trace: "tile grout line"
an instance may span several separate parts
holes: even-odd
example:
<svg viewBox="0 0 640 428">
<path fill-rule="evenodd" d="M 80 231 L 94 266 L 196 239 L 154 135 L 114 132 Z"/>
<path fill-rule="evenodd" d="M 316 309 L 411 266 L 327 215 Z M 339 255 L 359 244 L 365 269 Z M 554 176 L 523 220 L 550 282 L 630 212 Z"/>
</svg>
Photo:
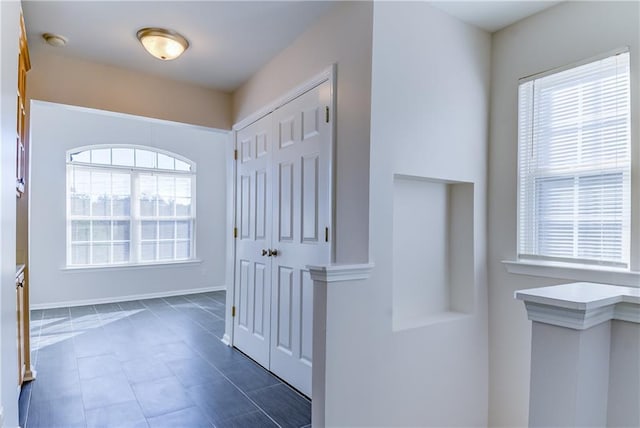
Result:
<svg viewBox="0 0 640 428">
<path fill-rule="evenodd" d="M 170 323 L 166 322 L 162 317 L 155 312 L 151 306 L 145 305 L 143 299 L 139 302 L 154 316 L 160 320 L 163 324 L 167 326 L 172 333 L 176 333 L 171 329 Z M 180 313 L 180 311 L 170 303 L 163 298 L 160 299 L 175 312 Z M 223 377 L 228 380 L 217 368 L 210 363 L 207 359 L 203 358 L 204 361 L 211 366 Z M 203 356 L 194 348 L 185 342 L 181 341 L 190 348 L 189 349 L 198 354 L 201 358 Z M 215 423 L 205 414 L 206 418 L 212 425 L 215 428 Z M 198 403 L 194 403 L 195 407 L 202 410 Z M 202 325 L 196 321 L 189 319 L 191 321 L 197 324 L 202 327 Z M 207 330 L 205 333 L 210 334 Z M 234 384 L 233 386 L 237 388 Z"/>
<path fill-rule="evenodd" d="M 191 299 L 187 295 L 173 302 L 166 298 L 137 300 L 139 312 L 145 311 L 152 316 L 150 323 L 156 318 L 170 332 L 175 335 L 177 340 L 187 346 L 191 353 L 206 362 L 205 370 L 213 369 L 213 373 L 217 373 L 221 380 L 228 382 L 250 403 L 255 406 L 253 410 L 220 420 L 220 424 L 255 412 L 260 412 L 277 427 L 281 428 L 280 424 L 260 405 L 222 371 L 216 364 L 215 355 L 228 356 L 228 353 L 220 354 L 214 348 L 197 346 L 202 342 L 213 344 L 221 339 L 209 328 L 211 323 L 225 322 L 223 318 L 208 309 L 204 305 L 211 307 L 224 306 L 221 302 L 205 294 L 201 294 L 202 299 Z M 78 318 L 72 315 L 71 307 L 65 307 L 72 335 L 73 353 L 76 364 L 75 373 L 80 377 L 77 348 L 76 328 L 81 326 L 79 319 L 85 315 L 95 315 L 98 321 L 97 326 L 82 330 L 87 331 L 100 329 L 106 338 L 113 337 L 112 334 L 118 334 L 117 330 L 110 332 L 104 328 L 109 319 L 111 307 L 114 312 L 127 313 L 133 308 L 126 308 L 119 302 L 114 302 L 106 311 L 100 312 L 97 305 L 88 305 L 93 311 L 86 314 L 78 314 Z M 180 332 L 193 327 L 202 340 L 190 341 L 183 340 Z M 302 397 L 299 392 L 282 383 L 280 379 L 274 376 L 278 383 L 254 389 L 249 392 L 260 391 L 267 388 L 283 385 Z M 86 405 L 82 393 L 82 379 L 80 389 L 84 427 L 88 426 Z M 261 370 L 266 370 L 237 350 L 233 349 L 232 353 L 237 353 L 245 359 Z M 27 418 L 31 405 L 30 401 L 32 390 L 30 387 L 25 418 L 25 428 L 28 426 Z M 40 343 L 44 329 L 42 321 L 36 332 Z M 170 322 L 171 312 L 181 316 L 174 324 Z M 38 347 L 34 355 L 34 360 L 36 364 L 42 356 Z M 216 426 L 208 411 L 203 413 L 210 424 Z M 131 326 L 137 325 L 130 317 L 126 316 L 127 324 Z M 191 402 L 197 409 L 204 410 L 198 402 Z M 108 348 L 111 354 L 116 351 L 110 344 Z M 144 302 L 152 300 L 160 304 L 156 305 Z M 134 392 L 136 402 L 140 407 L 140 402 Z M 149 424 L 149 419 L 144 415 L 144 422 Z M 206 351 L 213 351 L 212 356 Z M 43 309 L 41 322 L 45 313 Z M 162 317 L 164 311 L 168 316 Z M 228 363 L 235 363 L 232 359 Z M 133 386 L 129 380 L 129 387 Z M 228 368 L 233 369 L 233 364 Z M 166 308 L 171 311 L 165 312 Z"/>
<path fill-rule="evenodd" d="M 87 423 L 86 412 L 87 412 L 86 405 L 84 401 L 84 395 L 82 392 L 82 380 L 80 376 L 79 366 L 78 361 L 78 355 L 76 351 L 76 345 L 75 340 L 76 336 L 74 334 L 73 339 L 73 343 L 74 355 L 76 362 L 76 368 L 80 389 L 80 399 L 82 402 L 83 417 L 84 421 L 84 426 L 87 427 Z M 74 322 L 73 321 L 73 317 L 71 313 L 71 307 L 68 307 L 69 315 L 69 321 L 73 332 L 75 332 Z M 99 319 L 100 317 L 94 305 L 91 306 L 98 316 Z"/>
<path fill-rule="evenodd" d="M 208 364 L 215 370 L 225 379 L 232 385 L 254 405 L 278 427 L 282 428 L 280 424 L 276 421 L 260 406 L 252 399 L 240 388 L 233 382 L 219 369 L 214 365 L 210 363 L 207 359 L 203 357 L 202 353 L 196 349 L 189 346 L 195 352 L 204 359 L 207 364 Z M 152 313 L 163 322 L 167 323 L 151 309 Z M 178 310 L 169 303 L 168 304 L 171 308 L 177 311 Z M 215 335 L 211 335 L 217 340 L 220 340 Z M 210 334 L 208 330 L 206 334 Z M 215 425 L 212 420 L 213 425 Z"/>
<path fill-rule="evenodd" d="M 144 413 L 143 409 L 135 389 L 132 384 L 130 378 L 129 380 L 125 373 L 125 378 L 126 376 L 136 401 L 144 418 L 145 423 L 149 428 L 149 419 L 157 416 L 147 417 Z M 142 300 L 136 300 L 136 302 L 139 302 L 142 307 L 142 310 L 152 312 L 147 306 L 142 303 Z M 120 311 L 128 311 L 124 307 L 119 304 L 122 302 L 114 302 L 119 307 Z M 130 316 L 127 316 L 126 319 L 129 324 L 133 327 L 134 323 L 130 318 Z M 141 312 L 136 312 L 139 313 Z M 162 415 L 157 415 L 160 416 Z"/>
<path fill-rule="evenodd" d="M 148 417 L 144 413 L 142 405 L 135 390 L 134 385 L 130 379 L 123 373 L 132 392 L 136 402 L 144 418 L 145 424 L 149 427 Z M 120 303 L 125 303 L 123 302 L 114 302 L 110 303 L 117 307 L 119 312 L 126 312 L 130 310 L 123 307 Z M 130 318 L 130 314 L 123 318 L 127 320 L 125 321 L 132 326 L 134 326 L 134 322 Z M 101 327 L 104 327 L 103 320 L 97 308 L 94 308 L 100 319 Z M 134 300 L 140 303 L 143 311 L 149 309 L 142 302 L 141 300 Z M 118 360 L 120 367 L 124 372 L 124 370 L 122 366 L 123 362 Z M 107 336 L 111 335 L 105 330 L 104 333 Z M 111 406 L 117 405 L 123 403 L 114 403 L 116 404 L 111 404 Z M 126 301 L 127 304 L 133 301 Z"/>
<path fill-rule="evenodd" d="M 25 415 L 25 428 L 28 426 L 28 421 L 29 409 L 31 406 L 31 396 L 34 386 L 32 386 L 29 392 L 29 398 L 27 411 L 27 415 Z M 39 330 L 38 336 L 38 340 L 41 341 L 43 325 L 44 325 L 44 316 L 47 310 L 42 310 L 41 324 Z M 66 307 L 68 318 L 69 327 L 71 328 L 71 332 L 73 332 L 73 327 L 71 314 L 70 307 Z M 40 346 L 36 352 L 36 356 L 35 365 L 39 361 L 40 353 Z M 74 358 L 75 356 L 75 346 L 74 349 Z M 84 411 L 84 405 L 83 407 L 83 413 Z M 64 325 L 65 322 L 61 323 Z M 73 335 L 72 338 L 73 341 Z M 86 427 L 86 421 L 85 424 Z"/>
<path fill-rule="evenodd" d="M 137 404 L 142 413 L 142 406 L 134 389 L 130 379 L 126 375 L 122 366 L 123 362 L 118 360 L 119 366 L 123 373 L 124 377 L 125 377 Z M 95 307 L 95 305 L 93 305 L 96 312 L 100 321 L 100 327 L 102 328 L 105 326 L 103 318 L 101 317 L 101 313 Z M 113 302 L 112 304 L 116 306 L 119 312 L 127 312 L 127 309 L 123 308 L 120 304 L 120 302 Z M 125 316 L 126 320 L 129 324 L 133 325 L 133 323 L 129 317 L 130 316 Z M 113 403 L 106 407 L 115 406 L 123 403 Z M 143 414 L 145 423 L 148 425 L 147 416 Z M 110 336 L 110 333 L 103 329 L 105 336 Z M 112 351 L 110 354 L 114 354 Z"/>
<path fill-rule="evenodd" d="M 226 320 L 215 313 L 200 305 L 198 303 L 191 299 L 190 300 L 188 295 L 183 297 L 190 302 L 194 303 L 195 305 L 199 307 L 203 310 L 213 315 L 218 318 L 222 321 Z M 222 306 L 226 308 L 226 306 L 215 300 L 205 295 L 203 297 L 215 303 L 216 304 L 221 304 Z"/>
<path fill-rule="evenodd" d="M 225 320 L 219 317 L 219 316 L 203 307 L 198 304 L 198 303 L 191 300 L 186 297 L 184 298 L 191 304 L 196 306 L 207 313 L 215 317 L 220 321 L 225 321 Z M 206 326 L 202 324 L 198 321 L 197 320 L 193 320 L 193 322 L 197 323 L 197 324 L 209 331 Z M 165 302 L 175 310 L 177 311 L 177 309 L 169 302 L 164 299 L 166 298 L 161 298 L 166 301 Z M 213 335 L 216 337 L 218 336 Z"/>
<path fill-rule="evenodd" d="M 280 385 L 280 384 L 285 385 L 288 389 L 294 393 L 300 398 L 304 400 L 310 404 L 312 400 L 307 397 L 299 391 L 290 385 L 284 380 L 274 373 L 269 371 L 260 365 L 260 368 L 266 370 L 280 381 L 278 384 L 270 385 L 263 387 L 257 389 L 252 392 Z M 242 351 L 238 351 L 245 355 Z M 251 358 L 248 355 L 247 358 Z"/>
<path fill-rule="evenodd" d="M 138 301 L 149 313 L 158 319 L 174 334 L 177 334 L 171 327 L 172 325 L 161 317 L 158 313 L 155 312 L 153 306 L 145 304 L 145 300 L 155 300 L 153 299 L 144 299 Z M 202 354 L 181 339 L 180 342 L 184 343 L 189 349 L 200 357 L 209 365 L 226 379 L 229 380 L 222 373 L 205 358 L 203 358 Z M 200 323 L 188 317 L 188 321 L 196 324 L 200 327 L 204 329 L 204 333 L 213 337 L 214 339 L 219 340 L 219 338 L 208 331 L 208 329 Z M 164 302 L 164 304 L 177 313 L 181 313 L 181 311 L 169 302 L 164 299 L 166 298 L 158 298 Z M 205 414 L 206 418 L 211 424 L 215 428 L 214 422 Z M 193 405 L 200 410 L 202 410 L 199 404 L 194 402 Z M 186 299 L 192 306 L 194 303 L 183 296 L 179 296 Z M 176 376 L 170 368 L 169 368 L 173 376 Z M 217 315 L 210 313 L 213 315 L 217 317 Z M 276 423 L 279 428 L 281 426 Z M 259 411 L 261 410 L 258 406 Z M 237 388 L 234 384 L 233 386 Z"/>
<path fill-rule="evenodd" d="M 220 321 L 225 321 L 225 320 L 213 312 L 212 312 L 206 308 L 207 307 L 202 306 L 195 301 L 190 299 L 186 296 L 179 296 L 184 298 L 190 304 L 195 306 L 218 319 Z M 162 298 L 166 303 L 174 309 L 176 309 L 173 304 L 166 300 L 168 298 Z M 205 328 L 207 328 L 201 324 L 197 321 L 193 321 Z M 209 299 L 207 296 L 208 299 L 213 301 L 213 299 Z M 177 296 L 173 296 L 171 297 L 175 297 Z"/>
</svg>

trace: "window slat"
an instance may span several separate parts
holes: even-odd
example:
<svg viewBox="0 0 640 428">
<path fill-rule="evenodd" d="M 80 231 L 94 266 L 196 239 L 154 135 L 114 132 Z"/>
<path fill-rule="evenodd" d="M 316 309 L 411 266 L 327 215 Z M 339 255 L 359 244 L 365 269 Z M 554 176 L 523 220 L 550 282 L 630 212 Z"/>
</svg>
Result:
<svg viewBox="0 0 640 428">
<path fill-rule="evenodd" d="M 148 148 L 116 146 L 99 146 L 84 150 L 77 149 L 67 154 L 67 193 L 68 215 L 67 264 L 71 266 L 97 266 L 117 264 L 134 264 L 140 262 L 156 262 L 192 259 L 195 255 L 193 250 L 195 222 L 194 164 Z"/>
<path fill-rule="evenodd" d="M 629 52 L 617 55 L 522 83 L 519 88 L 518 117 L 519 212 L 518 257 L 606 264 L 628 267 L 630 256 L 630 125 Z"/>
</svg>

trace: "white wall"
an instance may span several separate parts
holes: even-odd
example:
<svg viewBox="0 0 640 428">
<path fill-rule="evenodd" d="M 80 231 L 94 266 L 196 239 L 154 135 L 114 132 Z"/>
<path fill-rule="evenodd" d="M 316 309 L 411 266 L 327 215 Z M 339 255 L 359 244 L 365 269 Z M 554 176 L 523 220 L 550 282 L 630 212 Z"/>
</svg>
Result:
<svg viewBox="0 0 640 428">
<path fill-rule="evenodd" d="M 319 73 L 332 64 L 337 63 L 337 129 L 335 166 L 337 185 L 334 196 L 335 212 L 335 233 L 336 261 L 346 263 L 367 261 L 368 257 L 368 199 L 371 68 L 371 42 L 372 4 L 368 2 L 336 2 L 329 12 L 266 65 L 233 94 L 233 116 L 234 124 Z"/>
<path fill-rule="evenodd" d="M 16 103 L 20 1 L 0 1 L 0 165 L 0 408 L 5 427 L 18 427 L 18 410 L 16 389 L 18 384 L 18 371 L 16 337 L 17 333 L 16 320 L 16 296 L 15 287 L 16 215 L 15 180 L 16 172 Z"/>
<path fill-rule="evenodd" d="M 603 2 L 566 2 L 517 23 L 493 35 L 491 110 L 491 130 L 489 164 L 489 294 L 491 374 L 490 409 L 490 426 L 525 426 L 528 420 L 529 388 L 531 341 L 531 324 L 527 320 L 524 304 L 513 299 L 514 290 L 559 284 L 566 281 L 508 274 L 500 260 L 514 260 L 516 256 L 517 86 L 519 78 L 588 58 L 625 46 L 630 46 L 632 65 L 632 142 L 636 165 L 631 182 L 640 183 L 640 29 L 640 4 L 636 2 Z M 640 256 L 639 222 L 635 216 L 635 231 L 636 267 Z M 636 208 L 640 202 L 640 188 L 636 187 L 634 198 Z"/>
<path fill-rule="evenodd" d="M 488 354 L 485 256 L 486 238 L 486 161 L 490 66 L 490 35 L 451 17 L 425 3 L 379 2 L 374 5 L 371 126 L 370 197 L 370 238 L 374 270 L 369 280 L 329 286 L 327 300 L 326 423 L 331 426 L 485 426 L 487 422 L 488 392 Z M 471 313 L 442 318 L 430 324 L 400 331 L 392 331 L 393 235 L 393 174 L 400 174 L 474 183 L 475 201 L 473 213 L 474 247 L 473 284 L 469 284 L 474 302 Z M 430 237 L 422 234 L 421 238 L 429 242 Z"/>
<path fill-rule="evenodd" d="M 607 426 L 612 427 L 630 426 L 635 427 L 640 426 L 640 324 L 615 320 L 611 324 L 611 338 L 609 382 L 608 397 Z"/>
<path fill-rule="evenodd" d="M 103 299 L 120 299 L 129 296 L 216 287 L 225 287 L 225 253 L 227 232 L 226 219 L 226 160 L 225 153 L 228 136 L 226 132 L 187 125 L 42 102 L 33 102 L 31 108 L 31 168 L 30 225 L 30 288 L 32 305 L 56 305 L 64 302 Z M 110 143 L 146 145 L 176 153 L 196 162 L 196 256 L 202 263 L 159 266 L 125 267 L 85 270 L 65 270 L 66 208 L 66 151 L 79 146 Z"/>
</svg>

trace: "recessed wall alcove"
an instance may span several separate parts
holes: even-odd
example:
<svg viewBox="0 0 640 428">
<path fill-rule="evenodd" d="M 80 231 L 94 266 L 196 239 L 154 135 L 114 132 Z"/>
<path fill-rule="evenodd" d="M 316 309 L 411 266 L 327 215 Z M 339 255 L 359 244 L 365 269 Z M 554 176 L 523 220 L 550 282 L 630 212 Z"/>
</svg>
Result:
<svg viewBox="0 0 640 428">
<path fill-rule="evenodd" d="M 473 231 L 474 195 L 474 183 L 441 180 L 431 178 L 395 174 L 394 178 L 393 217 L 393 330 L 397 331 L 445 321 L 473 311 L 474 303 L 474 235 Z"/>
</svg>

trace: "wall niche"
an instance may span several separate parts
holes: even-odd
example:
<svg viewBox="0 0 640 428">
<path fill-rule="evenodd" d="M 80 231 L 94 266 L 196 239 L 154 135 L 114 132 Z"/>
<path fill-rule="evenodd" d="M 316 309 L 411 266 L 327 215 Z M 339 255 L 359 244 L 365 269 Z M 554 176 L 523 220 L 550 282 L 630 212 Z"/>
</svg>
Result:
<svg viewBox="0 0 640 428">
<path fill-rule="evenodd" d="M 398 331 L 453 319 L 473 312 L 475 291 L 474 282 L 474 231 L 473 224 L 474 202 L 474 183 L 395 174 L 394 179 L 393 222 L 393 330 Z"/>
</svg>

